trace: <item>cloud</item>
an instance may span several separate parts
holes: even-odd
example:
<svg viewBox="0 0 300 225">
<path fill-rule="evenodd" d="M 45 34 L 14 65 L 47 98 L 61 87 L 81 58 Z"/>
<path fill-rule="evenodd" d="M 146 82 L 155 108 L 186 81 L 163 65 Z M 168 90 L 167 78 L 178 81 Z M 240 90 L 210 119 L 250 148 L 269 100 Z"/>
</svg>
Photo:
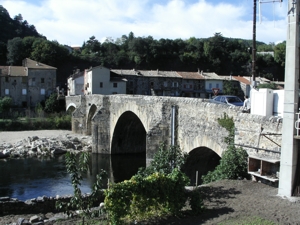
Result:
<svg viewBox="0 0 300 225">
<path fill-rule="evenodd" d="M 252 8 L 251 1 L 242 0 L 220 1 L 214 4 L 204 0 L 198 0 L 191 2 L 184 0 L 166 0 L 162 1 L 144 0 L 133 0 L 129 1 L 119 0 L 91 0 L 87 1 L 83 0 L 45 0 L 41 1 L 35 0 L 0 0 L 0 4 L 7 9 L 12 17 L 20 13 L 29 23 L 35 25 L 37 31 L 45 36 L 50 40 L 57 40 L 60 44 L 76 45 L 80 45 L 94 35 L 99 41 L 107 37 L 118 38 L 125 34 L 128 35 L 131 31 L 137 36 L 152 36 L 156 39 L 164 38 L 173 39 L 179 38 L 183 39 L 187 39 L 191 37 L 202 38 L 211 37 L 215 32 L 220 32 L 226 37 L 252 39 Z M 273 11 L 276 15 L 275 24 L 268 12 L 263 14 L 267 17 L 263 19 L 262 23 L 257 25 L 257 40 L 262 41 L 267 43 L 281 40 L 285 40 L 286 29 L 285 14 L 287 8 L 276 6 Z M 267 12 L 265 5 L 262 11 Z M 34 5 L 34 1 L 39 2 Z"/>
</svg>

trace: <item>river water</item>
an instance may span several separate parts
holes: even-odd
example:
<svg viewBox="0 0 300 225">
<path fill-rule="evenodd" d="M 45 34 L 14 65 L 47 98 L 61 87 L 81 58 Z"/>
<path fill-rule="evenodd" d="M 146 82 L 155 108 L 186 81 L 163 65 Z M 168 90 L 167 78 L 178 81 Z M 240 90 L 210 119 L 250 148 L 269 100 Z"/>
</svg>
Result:
<svg viewBox="0 0 300 225">
<path fill-rule="evenodd" d="M 58 195 L 63 196 L 73 194 L 73 189 L 69 175 L 66 170 L 65 161 L 65 155 L 53 158 L 48 157 L 42 158 L 38 158 L 12 159 L 0 160 L 0 197 L 7 196 L 21 200 L 25 200 L 38 197 L 39 196 L 54 196 Z M 84 178 L 81 185 L 81 189 L 82 193 L 89 193 L 95 180 L 96 174 L 102 169 L 107 171 L 110 182 L 119 182 L 128 179 L 138 171 L 138 168 L 146 166 L 146 159 L 145 154 L 122 155 L 113 156 L 109 155 L 91 154 L 90 172 L 83 174 Z M 108 181 L 108 180 L 103 182 L 104 189 Z"/>
</svg>

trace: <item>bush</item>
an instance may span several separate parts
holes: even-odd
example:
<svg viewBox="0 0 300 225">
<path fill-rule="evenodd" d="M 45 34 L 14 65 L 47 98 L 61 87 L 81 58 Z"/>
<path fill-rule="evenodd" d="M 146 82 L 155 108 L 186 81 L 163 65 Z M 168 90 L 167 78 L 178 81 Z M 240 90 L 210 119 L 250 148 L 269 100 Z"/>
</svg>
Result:
<svg viewBox="0 0 300 225">
<path fill-rule="evenodd" d="M 90 156 L 88 152 L 81 153 L 79 159 L 77 158 L 76 154 L 68 152 L 66 155 L 66 162 L 67 172 L 70 174 L 71 178 L 72 185 L 74 189 L 74 194 L 71 198 L 69 202 L 57 201 L 56 204 L 56 208 L 65 212 L 68 216 L 73 215 L 72 209 L 78 209 L 82 211 L 80 215 L 84 225 L 84 218 L 87 217 L 89 218 L 93 216 L 91 209 L 97 201 L 99 197 L 102 193 L 102 180 L 107 177 L 107 173 L 102 169 L 98 175 L 97 173 L 96 181 L 93 186 L 92 193 L 88 196 L 84 196 L 81 192 L 80 186 L 83 179 L 81 173 L 86 173 L 89 169 L 89 162 Z"/>
<path fill-rule="evenodd" d="M 236 179 L 240 177 L 248 177 L 247 168 L 248 163 L 247 162 L 247 152 L 242 148 L 237 148 L 234 144 L 234 124 L 233 119 L 229 117 L 224 112 L 224 118 L 218 119 L 218 123 L 228 131 L 229 135 L 225 137 L 225 141 L 228 145 L 227 149 L 223 154 L 219 164 L 214 171 L 209 171 L 207 175 L 202 176 L 203 183 L 208 183 L 219 180 L 224 179 Z"/>
<path fill-rule="evenodd" d="M 66 114 L 52 114 L 52 115 L 46 118 L 32 118 L 26 117 L 25 120 L 9 120 L 1 121 L 0 119 L 0 130 L 3 131 L 12 131 L 31 130 L 52 129 L 65 129 L 70 130 L 71 128 L 71 116 Z"/>
<path fill-rule="evenodd" d="M 187 157 L 187 153 L 182 152 L 179 146 L 171 146 L 167 147 L 167 145 L 163 144 L 161 144 L 158 150 L 154 156 L 153 160 L 150 165 L 150 166 L 143 170 L 142 168 L 139 172 L 140 173 L 141 173 L 145 176 L 149 175 L 153 173 L 158 172 L 168 174 L 170 173 L 176 168 L 180 170 L 182 169 L 182 167 L 186 161 Z"/>
<path fill-rule="evenodd" d="M 110 188 L 105 191 L 105 207 L 109 214 L 109 217 L 112 224 L 124 224 L 124 220 L 136 220 L 134 221 L 142 220 L 157 216 L 161 216 L 165 214 L 178 214 L 181 209 L 184 205 L 186 200 L 185 187 L 189 182 L 189 180 L 186 175 L 177 169 L 174 169 L 171 173 L 167 174 L 157 172 L 145 177 L 141 176 L 140 174 L 133 176 L 130 180 L 111 185 Z"/>
<path fill-rule="evenodd" d="M 168 147 L 164 144 L 161 144 L 152 161 L 149 167 L 139 170 L 138 174 L 134 176 L 128 181 L 123 182 L 111 185 L 109 189 L 105 191 L 105 205 L 109 215 L 110 221 L 113 224 L 124 224 L 126 220 L 133 221 L 145 220 L 155 217 L 159 217 L 163 215 L 178 215 L 185 204 L 187 197 L 189 197 L 192 209 L 194 214 L 200 213 L 203 209 L 203 202 L 200 195 L 198 193 L 188 196 L 185 190 L 185 186 L 189 184 L 189 179 L 181 170 L 187 158 L 187 154 L 182 152 L 178 146 L 172 146 Z"/>
</svg>

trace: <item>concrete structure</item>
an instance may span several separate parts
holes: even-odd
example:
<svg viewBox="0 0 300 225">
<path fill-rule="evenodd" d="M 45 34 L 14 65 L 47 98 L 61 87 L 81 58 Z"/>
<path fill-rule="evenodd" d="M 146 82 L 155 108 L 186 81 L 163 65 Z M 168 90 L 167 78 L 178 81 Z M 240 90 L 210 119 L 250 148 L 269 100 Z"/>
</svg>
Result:
<svg viewBox="0 0 300 225">
<path fill-rule="evenodd" d="M 12 98 L 13 102 L 13 105 L 23 107 L 33 107 L 37 104 L 45 100 L 51 93 L 55 92 L 56 82 L 56 68 L 47 65 L 27 58 L 23 61 L 22 66 L 1 66 L 0 77 L 1 88 L 0 97 L 8 96 Z"/>
<path fill-rule="evenodd" d="M 150 96 L 108 95 L 91 95 L 89 96 L 74 96 L 66 97 L 66 101 L 67 109 L 71 108 L 76 108 L 73 114 L 72 121 L 72 131 L 76 133 L 88 134 L 92 134 L 93 138 L 93 152 L 103 154 L 136 153 L 146 150 L 147 160 L 151 160 L 161 142 L 171 143 L 171 112 L 174 105 L 176 109 L 175 114 L 175 144 L 179 145 L 183 151 L 189 152 L 198 147 L 207 147 L 213 151 L 221 157 L 223 152 L 226 148 L 226 144 L 223 140 L 227 135 L 227 131 L 218 124 L 217 120 L 222 117 L 225 113 L 234 119 L 236 128 L 235 143 L 242 146 L 252 155 L 257 155 L 270 157 L 279 159 L 280 155 L 281 129 L 281 123 L 272 117 L 266 117 L 242 113 L 240 108 L 232 106 L 214 104 L 198 98 L 162 97 Z M 272 137 L 267 138 L 268 134 Z"/>
<path fill-rule="evenodd" d="M 88 95 L 99 94 L 109 95 L 112 94 L 125 94 L 126 92 L 126 82 L 127 80 L 123 77 L 113 72 L 107 68 L 101 66 L 97 66 L 87 70 L 84 76 L 84 85 L 85 89 L 84 94 Z"/>
<path fill-rule="evenodd" d="M 300 187 L 299 170 L 299 140 L 295 138 L 295 129 L 294 129 L 296 118 L 297 118 L 295 113 L 299 110 L 299 42 L 299 25 L 300 5 L 300 1 L 288 0 L 288 21 L 286 45 L 285 78 L 284 110 L 283 118 L 282 147 L 280 175 L 278 194 L 284 196 L 300 195 L 299 190 Z"/>
</svg>

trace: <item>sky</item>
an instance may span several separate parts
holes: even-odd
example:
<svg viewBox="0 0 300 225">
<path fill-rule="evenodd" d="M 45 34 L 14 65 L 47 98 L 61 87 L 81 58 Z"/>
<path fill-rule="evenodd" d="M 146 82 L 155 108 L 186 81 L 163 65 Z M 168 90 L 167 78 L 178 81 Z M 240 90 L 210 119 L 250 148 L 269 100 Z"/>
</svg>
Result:
<svg viewBox="0 0 300 225">
<path fill-rule="evenodd" d="M 34 25 L 39 33 L 45 36 L 51 41 L 58 41 L 60 44 L 72 46 L 80 46 L 91 37 L 94 36 L 102 43 L 108 38 L 113 39 L 115 41 L 123 35 L 128 35 L 132 31 L 135 37 L 146 37 L 151 36 L 155 39 L 181 39 L 185 40 L 191 37 L 200 38 L 205 38 L 212 37 L 215 33 L 220 32 L 224 37 L 233 38 L 252 39 L 253 31 L 253 0 L 0 0 L 0 4 L 9 12 L 11 19 L 16 15 L 21 14 L 30 25 Z M 270 42 L 279 43 L 286 40 L 287 26 L 287 1 L 273 3 L 266 0 L 259 0 L 265 3 L 260 4 L 257 0 L 257 9 L 256 40 L 269 44 Z"/>
</svg>

